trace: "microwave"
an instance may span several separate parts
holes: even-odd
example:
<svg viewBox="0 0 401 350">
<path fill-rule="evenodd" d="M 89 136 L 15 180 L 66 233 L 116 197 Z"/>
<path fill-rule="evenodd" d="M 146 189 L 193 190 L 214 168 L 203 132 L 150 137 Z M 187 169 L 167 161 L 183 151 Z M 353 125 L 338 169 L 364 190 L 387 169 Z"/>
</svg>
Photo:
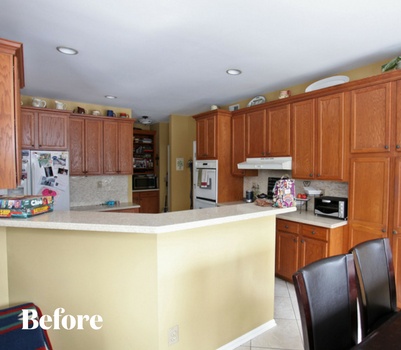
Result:
<svg viewBox="0 0 401 350">
<path fill-rule="evenodd" d="M 315 204 L 314 211 L 315 215 L 325 216 L 338 219 L 347 220 L 348 216 L 348 198 L 344 197 L 324 196 L 319 197 L 315 197 Z"/>
<path fill-rule="evenodd" d="M 156 189 L 158 188 L 157 178 L 158 177 L 152 174 L 143 174 L 141 175 L 133 175 L 132 178 L 132 189 L 133 191 L 137 190 Z"/>
</svg>

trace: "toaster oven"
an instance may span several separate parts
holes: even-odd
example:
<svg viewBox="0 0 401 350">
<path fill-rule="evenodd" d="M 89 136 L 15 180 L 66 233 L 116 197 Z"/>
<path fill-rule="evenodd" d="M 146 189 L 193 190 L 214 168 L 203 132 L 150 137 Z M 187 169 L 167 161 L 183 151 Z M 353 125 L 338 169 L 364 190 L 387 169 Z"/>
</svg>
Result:
<svg viewBox="0 0 401 350">
<path fill-rule="evenodd" d="M 344 197 L 324 196 L 319 197 L 315 197 L 315 202 L 314 211 L 315 215 L 325 216 L 338 219 L 347 220 L 348 214 L 348 198 Z"/>
</svg>

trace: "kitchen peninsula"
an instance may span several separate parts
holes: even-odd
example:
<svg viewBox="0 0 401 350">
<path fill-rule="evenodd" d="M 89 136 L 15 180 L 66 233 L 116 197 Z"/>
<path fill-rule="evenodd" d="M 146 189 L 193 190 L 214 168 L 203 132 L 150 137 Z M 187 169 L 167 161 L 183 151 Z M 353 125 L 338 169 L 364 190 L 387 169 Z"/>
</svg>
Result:
<svg viewBox="0 0 401 350">
<path fill-rule="evenodd" d="M 214 208 L 157 214 L 135 214 L 77 211 L 53 212 L 26 219 L 0 219 L 0 277 L 0 305 L 5 306 L 27 301 L 37 302 L 44 314 L 52 315 L 57 308 L 63 307 L 68 315 L 101 315 L 104 326 L 99 330 L 48 330 L 54 349 L 138 349 L 161 350 L 170 348 L 168 342 L 178 340 L 173 349 L 192 349 L 196 343 L 196 350 L 233 349 L 274 325 L 274 284 L 275 228 L 276 215 L 294 211 L 296 208 L 278 209 L 247 204 L 239 204 Z M 178 338 L 171 336 L 171 330 L 178 328 Z"/>
</svg>

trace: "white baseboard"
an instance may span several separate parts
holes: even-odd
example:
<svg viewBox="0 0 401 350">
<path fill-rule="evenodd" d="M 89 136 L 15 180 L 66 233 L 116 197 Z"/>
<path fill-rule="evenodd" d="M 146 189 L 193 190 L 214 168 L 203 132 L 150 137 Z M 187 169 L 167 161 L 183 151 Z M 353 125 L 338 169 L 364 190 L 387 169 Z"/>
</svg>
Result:
<svg viewBox="0 0 401 350">
<path fill-rule="evenodd" d="M 276 323 L 274 319 L 262 325 L 239 337 L 217 349 L 215 350 L 231 350 L 235 349 L 254 338 L 260 335 L 270 329 L 276 326 Z"/>
</svg>

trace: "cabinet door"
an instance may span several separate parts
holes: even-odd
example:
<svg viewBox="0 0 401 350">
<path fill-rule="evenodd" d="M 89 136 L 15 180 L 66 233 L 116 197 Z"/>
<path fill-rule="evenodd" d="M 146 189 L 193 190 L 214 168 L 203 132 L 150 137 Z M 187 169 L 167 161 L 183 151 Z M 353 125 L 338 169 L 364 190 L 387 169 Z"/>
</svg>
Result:
<svg viewBox="0 0 401 350">
<path fill-rule="evenodd" d="M 401 80 L 400 80 L 396 82 L 396 93 L 395 97 L 396 103 L 395 127 L 395 129 L 394 127 L 396 133 L 395 138 L 395 143 L 394 141 L 396 151 L 401 153 Z"/>
<path fill-rule="evenodd" d="M 390 134 L 391 112 L 391 83 L 385 83 L 372 86 L 351 91 L 351 153 L 390 152 Z"/>
<path fill-rule="evenodd" d="M 350 167 L 349 200 L 349 223 L 350 245 L 351 247 L 361 242 L 387 236 L 387 228 L 389 216 L 389 191 L 390 161 L 390 157 L 361 157 L 351 159 Z"/>
<path fill-rule="evenodd" d="M 299 269 L 311 263 L 326 257 L 328 256 L 328 242 L 319 240 L 305 237 L 301 237 L 299 246 L 300 248 L 300 256 Z"/>
<path fill-rule="evenodd" d="M 38 149 L 57 150 L 64 150 L 68 149 L 68 115 L 66 114 L 61 115 L 59 114 L 48 112 L 38 112 Z"/>
<path fill-rule="evenodd" d="M 298 269 L 298 259 L 299 261 L 298 252 L 298 235 L 296 234 L 281 231 L 277 231 L 276 240 L 276 274 L 291 281 L 292 276 Z"/>
<path fill-rule="evenodd" d="M 83 118 L 70 118 L 69 122 L 70 124 L 69 140 L 70 170 L 70 175 L 85 175 L 85 122 Z"/>
<path fill-rule="evenodd" d="M 133 126 L 132 122 L 128 122 L 120 121 L 119 123 L 118 154 L 118 170 L 120 175 L 124 174 L 125 175 L 133 175 Z"/>
<path fill-rule="evenodd" d="M 345 138 L 345 131 L 344 94 L 341 93 L 320 98 L 317 101 L 317 115 L 316 120 L 317 134 L 316 151 L 317 149 L 316 164 L 316 172 L 315 177 L 322 180 L 343 180 L 345 176 Z"/>
<path fill-rule="evenodd" d="M 217 124 L 216 116 L 214 115 L 205 118 L 201 118 L 196 121 L 197 141 L 197 159 L 217 159 Z"/>
<path fill-rule="evenodd" d="M 250 158 L 255 157 L 262 157 L 267 155 L 266 144 L 266 131 L 267 127 L 266 122 L 266 109 L 256 111 L 252 112 L 246 114 L 246 157 Z"/>
<path fill-rule="evenodd" d="M 233 115 L 231 119 L 232 132 L 231 139 L 231 164 L 232 174 L 236 176 L 258 176 L 258 170 L 252 170 L 238 169 L 237 164 L 245 161 L 246 157 L 245 150 L 246 146 L 245 141 L 245 128 L 246 130 L 245 114 L 240 114 L 236 115 Z"/>
<path fill-rule="evenodd" d="M 132 202 L 140 205 L 139 212 L 142 213 L 158 213 L 160 212 L 159 203 L 159 191 L 144 191 L 142 192 L 133 192 L 132 197 Z"/>
<path fill-rule="evenodd" d="M 119 140 L 118 123 L 114 121 L 104 121 L 104 126 L 103 131 L 104 135 L 103 140 L 103 155 L 104 153 L 103 162 L 103 170 L 104 174 L 111 175 L 117 174 L 119 169 L 118 168 L 118 154 Z"/>
<path fill-rule="evenodd" d="M 35 128 L 36 128 L 37 122 L 36 124 L 36 119 L 37 115 L 33 111 L 27 110 L 22 110 L 21 115 L 22 140 L 22 148 L 25 149 L 35 149 L 35 136 L 37 132 Z"/>
<path fill-rule="evenodd" d="M 305 179 L 314 177 L 315 149 L 315 100 L 312 99 L 292 104 L 291 108 L 292 144 L 292 176 L 295 178 Z"/>
<path fill-rule="evenodd" d="M 85 175 L 101 175 L 103 172 L 103 120 L 85 119 Z"/>
<path fill-rule="evenodd" d="M 268 132 L 267 137 L 267 154 L 269 157 L 284 156 L 290 156 L 291 150 L 291 136 L 290 123 L 290 105 L 286 103 L 286 105 L 268 109 L 267 112 L 267 128 Z"/>
<path fill-rule="evenodd" d="M 395 175 L 393 207 L 392 226 L 392 233 L 391 237 L 392 239 L 393 261 L 394 268 L 395 272 L 396 282 L 396 289 L 401 291 L 401 157 L 397 157 L 395 160 Z M 400 306 L 401 304 L 401 293 L 397 293 L 397 305 Z"/>
</svg>

